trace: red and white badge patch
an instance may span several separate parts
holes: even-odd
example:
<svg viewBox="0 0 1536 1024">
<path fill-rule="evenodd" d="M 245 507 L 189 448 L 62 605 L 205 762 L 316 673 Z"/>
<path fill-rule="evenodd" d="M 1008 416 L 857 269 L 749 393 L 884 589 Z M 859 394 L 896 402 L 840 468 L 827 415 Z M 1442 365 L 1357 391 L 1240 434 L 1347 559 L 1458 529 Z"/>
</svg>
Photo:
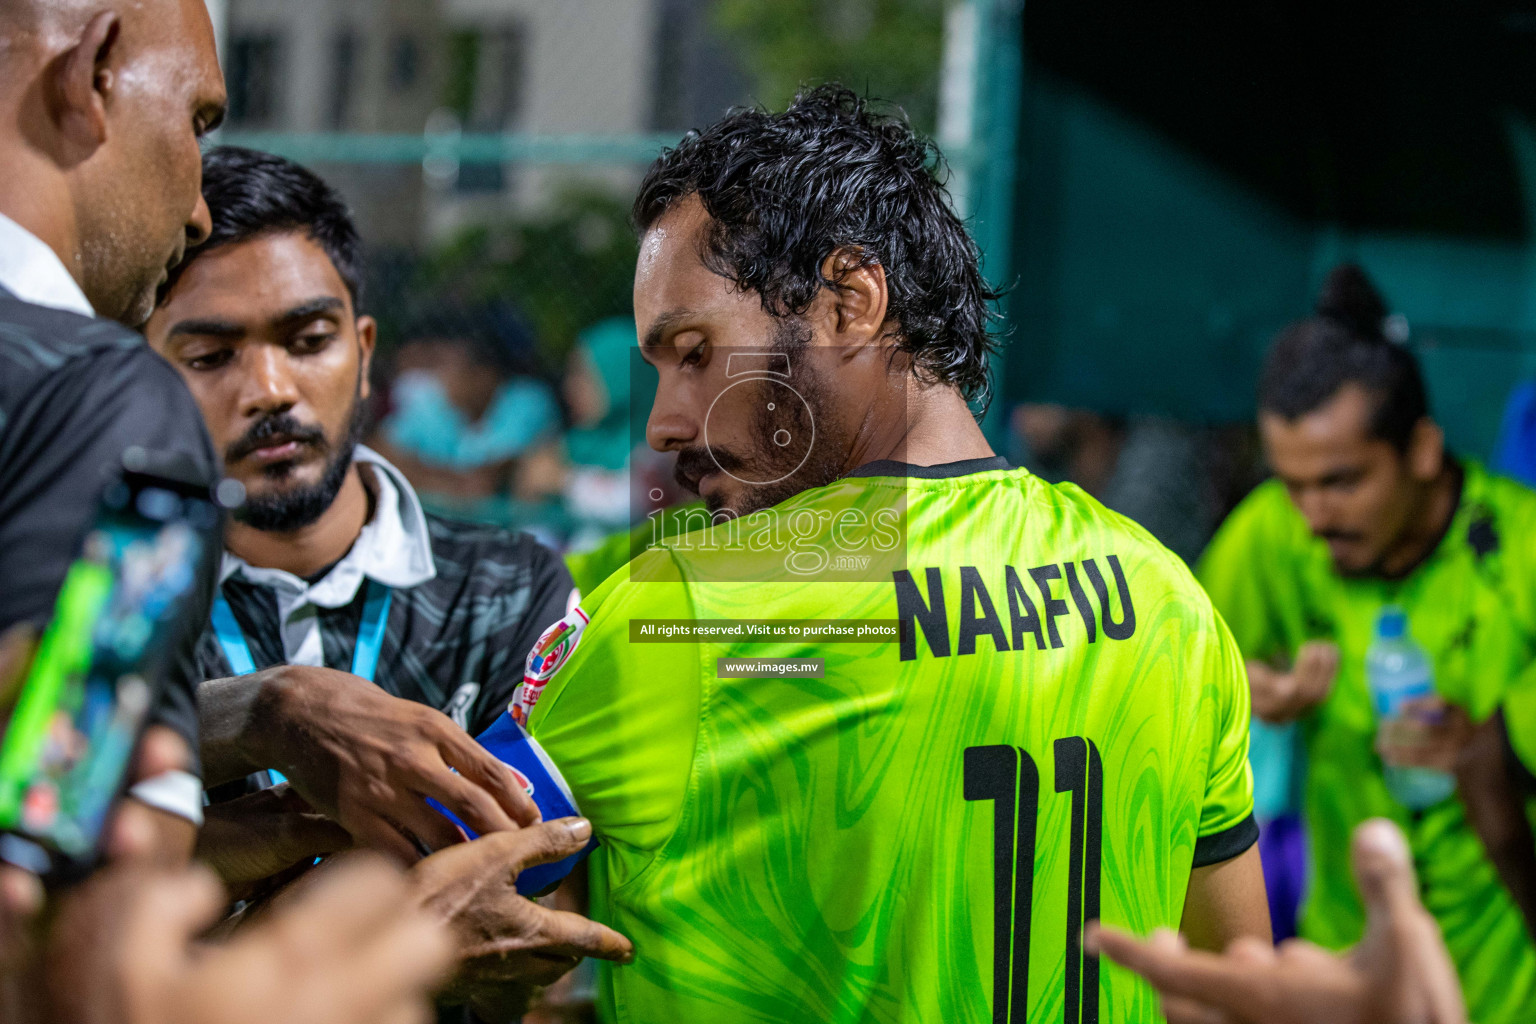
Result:
<svg viewBox="0 0 1536 1024">
<path fill-rule="evenodd" d="M 523 682 L 515 693 L 510 712 L 518 725 L 526 725 L 530 714 L 541 696 L 548 681 L 571 657 L 589 620 L 585 611 L 578 606 L 563 618 L 549 627 L 539 638 L 528 655 Z"/>
</svg>

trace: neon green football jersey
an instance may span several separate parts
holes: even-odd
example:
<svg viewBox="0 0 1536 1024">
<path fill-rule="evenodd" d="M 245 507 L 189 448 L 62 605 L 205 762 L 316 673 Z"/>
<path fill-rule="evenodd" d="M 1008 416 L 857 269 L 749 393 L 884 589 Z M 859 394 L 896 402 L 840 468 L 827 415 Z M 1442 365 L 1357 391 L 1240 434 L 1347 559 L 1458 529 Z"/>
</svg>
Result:
<svg viewBox="0 0 1536 1024">
<path fill-rule="evenodd" d="M 1437 691 L 1480 721 L 1498 707 L 1513 680 L 1536 658 L 1536 493 L 1468 462 L 1458 508 L 1445 534 L 1426 560 L 1403 579 L 1344 578 L 1335 571 L 1326 544 L 1312 536 L 1278 480 L 1265 482 L 1246 498 L 1223 524 L 1198 566 L 1198 573 L 1246 657 L 1285 665 L 1308 639 L 1330 640 L 1340 649 L 1340 665 L 1331 692 L 1320 707 L 1300 722 L 1307 763 L 1303 802 L 1309 835 L 1310 877 L 1300 925 L 1303 936 L 1339 949 L 1359 941 L 1365 922 L 1349 862 L 1350 832 L 1368 817 L 1389 817 L 1405 828 L 1418 866 L 1425 904 L 1438 919 L 1461 977 L 1471 1018 L 1482 1024 L 1536 1020 L 1536 951 L 1456 797 L 1414 815 L 1390 797 L 1375 748 L 1377 722 L 1363 667 L 1377 615 L 1389 603 L 1405 608 L 1410 636 L 1430 655 Z"/>
<path fill-rule="evenodd" d="M 692 502 L 660 510 L 630 529 L 609 535 L 590 549 L 565 554 L 564 561 L 580 593 L 590 593 L 645 549 L 666 537 L 710 525 L 711 517 L 701 502 Z"/>
<path fill-rule="evenodd" d="M 559 769 L 602 842 L 592 859 L 593 914 L 635 941 L 635 963 L 603 972 L 604 1014 L 617 1022 L 794 1022 L 1145 1021 L 1159 1019 L 1154 992 L 1132 974 L 1080 952 L 1080 926 L 1095 917 L 1140 933 L 1179 925 L 1192 867 L 1232 859 L 1257 841 L 1247 760 L 1248 698 L 1240 653 L 1186 566 L 1141 529 L 1069 485 L 1052 486 L 998 458 L 924 468 L 882 462 L 757 514 L 661 542 L 588 596 L 580 638 L 539 692 L 522 695 L 531 734 Z M 774 633 L 749 641 L 724 634 L 655 643 L 657 620 L 727 629 L 746 622 L 864 625 L 880 634 L 871 642 Z M 819 676 L 736 679 L 740 658 L 820 658 Z"/>
</svg>

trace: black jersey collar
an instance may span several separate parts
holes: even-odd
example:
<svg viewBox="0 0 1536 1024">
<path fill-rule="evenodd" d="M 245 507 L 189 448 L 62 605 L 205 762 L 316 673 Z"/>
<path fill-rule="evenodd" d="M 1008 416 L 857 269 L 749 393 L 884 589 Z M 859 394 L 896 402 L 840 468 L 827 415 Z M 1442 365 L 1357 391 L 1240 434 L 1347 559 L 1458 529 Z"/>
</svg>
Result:
<svg viewBox="0 0 1536 1024">
<path fill-rule="evenodd" d="M 999 456 L 986 457 L 927 466 L 915 465 L 894 460 L 879 460 L 865 464 L 847 474 L 847 478 L 872 477 L 902 477 L 924 479 L 943 479 L 959 477 L 989 471 L 1013 469 L 1005 457 Z"/>
</svg>

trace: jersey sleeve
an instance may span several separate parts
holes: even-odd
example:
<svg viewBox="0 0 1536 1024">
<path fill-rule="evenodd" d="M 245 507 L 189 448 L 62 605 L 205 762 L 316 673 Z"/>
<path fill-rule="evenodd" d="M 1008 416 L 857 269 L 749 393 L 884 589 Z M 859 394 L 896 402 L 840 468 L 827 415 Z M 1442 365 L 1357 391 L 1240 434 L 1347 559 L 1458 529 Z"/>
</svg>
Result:
<svg viewBox="0 0 1536 1024">
<path fill-rule="evenodd" d="M 1208 634 L 1214 634 L 1200 663 L 1204 677 L 1201 706 L 1211 717 L 1212 738 L 1205 793 L 1192 866 L 1200 867 L 1225 861 L 1244 852 L 1258 840 L 1258 829 L 1254 817 L 1253 779 L 1248 757 L 1250 713 L 1248 684 L 1242 656 L 1225 625 L 1214 614 Z"/>
<path fill-rule="evenodd" d="M 615 575 L 586 603 L 590 621 L 529 712 L 528 731 L 565 778 L 578 811 L 593 822 L 595 835 L 609 847 L 608 863 L 615 889 L 644 869 L 670 838 L 681 817 L 699 724 L 704 679 L 699 648 L 696 643 L 631 643 L 630 618 L 692 618 L 694 614 L 685 586 L 673 572 L 671 581 L 638 581 Z M 643 557 L 671 560 L 671 554 L 659 550 Z"/>
<path fill-rule="evenodd" d="M 1259 660 L 1291 656 L 1283 647 L 1278 598 L 1273 589 L 1278 575 L 1272 567 L 1279 539 L 1270 535 L 1271 506 L 1277 496 L 1270 491 L 1277 485 L 1266 483 L 1249 495 L 1221 526 L 1197 564 L 1196 575 L 1229 628 L 1244 658 Z M 1272 568 L 1265 572 L 1266 559 Z"/>
</svg>

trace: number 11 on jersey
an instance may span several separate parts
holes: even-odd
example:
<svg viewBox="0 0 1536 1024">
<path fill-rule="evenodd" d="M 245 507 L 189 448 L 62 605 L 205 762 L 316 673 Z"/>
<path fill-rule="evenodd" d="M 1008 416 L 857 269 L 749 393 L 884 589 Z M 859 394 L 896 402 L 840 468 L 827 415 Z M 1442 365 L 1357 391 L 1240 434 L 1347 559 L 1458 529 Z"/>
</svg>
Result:
<svg viewBox="0 0 1536 1024">
<path fill-rule="evenodd" d="M 1039 773 L 1033 758 L 1024 750 L 1006 745 L 968 747 L 964 752 L 964 798 L 969 801 L 993 801 L 994 953 L 993 1024 L 1025 1024 L 1028 1014 L 1028 986 L 1036 836 L 1039 807 Z M 1103 771 L 1100 754 L 1092 741 L 1084 737 L 1068 737 L 1054 741 L 1056 793 L 1071 794 L 1071 832 L 1065 944 L 1066 955 L 1064 1024 L 1098 1024 L 1098 959 L 1081 953 L 1082 924 L 1099 916 L 1102 841 Z"/>
</svg>

